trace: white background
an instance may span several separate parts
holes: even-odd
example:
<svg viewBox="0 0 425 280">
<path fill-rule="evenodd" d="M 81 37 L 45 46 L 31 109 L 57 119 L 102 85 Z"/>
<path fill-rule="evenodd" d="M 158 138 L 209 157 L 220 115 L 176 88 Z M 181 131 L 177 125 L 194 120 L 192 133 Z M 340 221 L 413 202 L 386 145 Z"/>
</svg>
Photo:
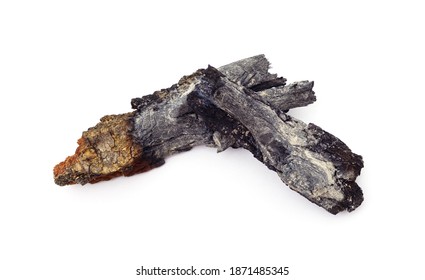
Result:
<svg viewBox="0 0 425 280">
<path fill-rule="evenodd" d="M 176 279 L 172 276 L 151 278 L 136 276 L 136 269 L 142 266 L 217 268 L 228 270 L 232 266 L 289 266 L 290 274 L 286 277 L 246 277 L 212 276 L 207 279 L 424 279 L 424 150 L 423 145 L 424 48 L 424 10 L 419 1 L 209 1 L 73 1 L 2 1 L 0 5 L 0 120 L 1 124 L 0 279 Z M 339 137 L 364 158 L 365 167 L 357 181 L 364 191 L 365 201 L 356 211 L 333 216 L 290 190 L 269 170 L 244 150 L 230 150 L 217 154 L 214 149 L 202 147 L 169 158 L 164 166 L 147 173 L 93 185 L 58 187 L 53 182 L 52 167 L 74 151 L 82 131 L 96 124 L 103 115 L 130 111 L 130 99 L 173 85 L 182 76 L 208 65 L 218 66 L 263 52 L 272 63 L 272 70 L 290 81 L 313 79 L 318 102 L 305 108 L 293 110 L 291 114 L 307 122 L 313 122 Z"/>
</svg>

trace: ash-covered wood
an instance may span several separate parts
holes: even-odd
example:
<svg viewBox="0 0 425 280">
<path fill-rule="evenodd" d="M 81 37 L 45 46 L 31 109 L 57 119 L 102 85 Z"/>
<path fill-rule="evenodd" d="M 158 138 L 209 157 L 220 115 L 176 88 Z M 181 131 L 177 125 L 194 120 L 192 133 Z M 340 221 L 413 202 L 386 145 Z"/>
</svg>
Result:
<svg viewBox="0 0 425 280">
<path fill-rule="evenodd" d="M 363 195 L 355 180 L 363 166 L 362 158 L 352 152 L 342 141 L 313 124 L 306 124 L 289 116 L 285 113 L 292 108 L 308 105 L 316 100 L 313 90 L 313 82 L 304 81 L 286 85 L 286 80 L 268 72 L 270 65 L 264 55 L 260 55 L 232 63 L 216 69 L 212 67 L 199 70 L 189 76 L 185 76 L 176 84 L 171 87 L 131 101 L 132 108 L 136 110 L 131 113 L 104 117 L 99 124 L 83 133 L 76 154 L 56 166 L 54 170 L 55 182 L 60 185 L 93 183 L 122 175 L 127 176 L 152 169 L 165 163 L 165 158 L 173 154 L 189 150 L 196 145 L 206 145 L 222 151 L 230 147 L 247 149 L 270 169 L 276 172 L 285 184 L 319 206 L 334 214 L 344 210 L 352 211 L 363 202 Z"/>
<path fill-rule="evenodd" d="M 258 99 L 258 93 L 246 88 L 231 81 L 214 68 L 210 67 L 204 73 L 202 80 L 189 95 L 188 102 L 198 115 L 205 119 L 207 124 L 212 127 L 215 135 L 219 137 L 228 133 L 229 127 L 236 128 L 238 134 L 246 136 L 243 143 L 250 143 L 249 146 L 241 146 L 251 151 L 255 157 L 264 163 L 278 174 L 284 183 L 316 204 L 335 214 L 343 210 L 353 211 L 362 202 L 363 198 L 361 190 L 354 181 L 363 166 L 362 158 L 352 152 L 341 140 L 312 124 L 308 125 L 276 110 L 268 104 Z M 217 116 L 221 116 L 218 122 Z"/>
</svg>

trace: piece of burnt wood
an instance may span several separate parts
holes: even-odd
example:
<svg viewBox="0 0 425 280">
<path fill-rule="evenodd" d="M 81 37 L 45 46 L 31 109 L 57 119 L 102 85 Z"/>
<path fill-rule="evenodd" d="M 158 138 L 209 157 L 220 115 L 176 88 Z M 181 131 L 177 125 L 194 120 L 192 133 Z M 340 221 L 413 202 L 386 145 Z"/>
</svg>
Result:
<svg viewBox="0 0 425 280">
<path fill-rule="evenodd" d="M 268 104 L 258 99 L 258 93 L 232 82 L 213 67 L 209 67 L 204 73 L 202 80 L 188 96 L 188 103 L 198 115 L 202 117 L 218 138 L 228 134 L 229 130 L 237 131 L 239 140 L 243 138 L 241 147 L 246 148 L 252 152 L 254 156 L 279 175 L 283 182 L 292 189 L 323 208 L 334 214 L 344 210 L 352 211 L 363 202 L 362 191 L 354 181 L 360 173 L 363 163 L 361 156 L 354 154 L 342 141 L 313 124 L 308 125 L 276 110 Z"/>
<path fill-rule="evenodd" d="M 54 172 L 55 182 L 60 185 L 93 183 L 122 175 L 127 176 L 146 171 L 161 165 L 165 162 L 165 158 L 173 154 L 189 150 L 196 145 L 208 145 L 222 151 L 229 147 L 249 149 L 254 156 L 276 172 L 289 187 L 334 214 L 344 210 L 352 211 L 364 200 L 360 189 L 354 182 L 362 167 L 361 157 L 354 154 L 338 139 L 313 125 L 307 125 L 284 114 L 290 109 L 307 105 L 315 101 L 312 82 L 306 81 L 285 85 L 286 80 L 268 72 L 270 65 L 265 56 L 261 55 L 231 63 L 218 69 L 212 68 L 198 70 L 191 75 L 183 77 L 177 84 L 149 95 L 133 99 L 131 105 L 135 111 L 126 114 L 107 116 L 101 119 L 100 123 L 83 133 L 75 154 L 56 166 Z"/>
</svg>

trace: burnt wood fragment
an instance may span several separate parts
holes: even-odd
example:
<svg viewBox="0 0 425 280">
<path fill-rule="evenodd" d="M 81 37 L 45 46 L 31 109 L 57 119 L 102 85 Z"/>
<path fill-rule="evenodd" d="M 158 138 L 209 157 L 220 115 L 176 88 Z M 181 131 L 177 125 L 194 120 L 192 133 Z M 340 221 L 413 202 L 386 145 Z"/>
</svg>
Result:
<svg viewBox="0 0 425 280">
<path fill-rule="evenodd" d="M 351 152 L 349 148 L 339 139 L 313 124 L 308 125 L 288 115 L 275 110 L 269 105 L 257 98 L 258 93 L 246 88 L 231 81 L 214 68 L 210 67 L 204 73 L 201 83 L 198 83 L 188 98 L 188 102 L 198 115 L 211 122 L 215 134 L 226 135 L 230 127 L 237 130 L 239 135 L 247 135 L 243 143 L 250 143 L 249 147 L 241 146 L 251 151 L 255 157 L 277 173 L 285 184 L 308 199 L 334 214 L 344 210 L 352 211 L 363 202 L 362 191 L 354 181 L 359 174 L 364 162 L 361 157 Z M 216 121 L 218 115 L 220 116 L 220 120 Z M 218 124 L 225 123 L 224 127 Z"/>
<path fill-rule="evenodd" d="M 100 123 L 83 133 L 75 154 L 56 166 L 54 172 L 55 181 L 58 185 L 94 183 L 122 175 L 128 176 L 155 168 L 165 163 L 165 158 L 173 154 L 190 150 L 193 146 L 202 145 L 216 147 L 218 151 L 223 151 L 230 147 L 247 149 L 270 169 L 276 172 L 285 184 L 311 201 L 334 214 L 344 210 L 352 211 L 363 202 L 362 191 L 355 182 L 363 165 L 362 158 L 352 152 L 342 141 L 313 124 L 306 124 L 289 116 L 285 113 L 292 108 L 309 105 L 316 100 L 312 82 L 303 81 L 286 85 L 287 80 L 269 72 L 270 65 L 263 54 L 232 63 L 216 69 L 210 66 L 183 78 L 175 85 L 131 101 L 133 112 L 120 115 L 105 116 Z"/>
</svg>

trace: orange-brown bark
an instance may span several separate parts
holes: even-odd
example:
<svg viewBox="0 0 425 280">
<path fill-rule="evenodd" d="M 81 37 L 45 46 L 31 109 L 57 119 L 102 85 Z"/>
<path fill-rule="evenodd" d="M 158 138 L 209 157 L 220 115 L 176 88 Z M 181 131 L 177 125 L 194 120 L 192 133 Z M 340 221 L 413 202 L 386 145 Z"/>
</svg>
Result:
<svg viewBox="0 0 425 280">
<path fill-rule="evenodd" d="M 134 142 L 131 136 L 131 118 L 134 113 L 128 113 L 126 114 L 106 116 L 101 119 L 100 123 L 84 132 L 82 136 L 78 141 L 78 147 L 74 155 L 67 157 L 65 160 L 54 167 L 54 177 L 55 181 L 58 185 L 94 183 L 99 181 L 106 180 L 123 175 L 128 176 L 141 172 L 149 170 L 153 168 L 149 160 L 143 159 L 142 154 L 142 149 L 138 144 Z"/>
</svg>

